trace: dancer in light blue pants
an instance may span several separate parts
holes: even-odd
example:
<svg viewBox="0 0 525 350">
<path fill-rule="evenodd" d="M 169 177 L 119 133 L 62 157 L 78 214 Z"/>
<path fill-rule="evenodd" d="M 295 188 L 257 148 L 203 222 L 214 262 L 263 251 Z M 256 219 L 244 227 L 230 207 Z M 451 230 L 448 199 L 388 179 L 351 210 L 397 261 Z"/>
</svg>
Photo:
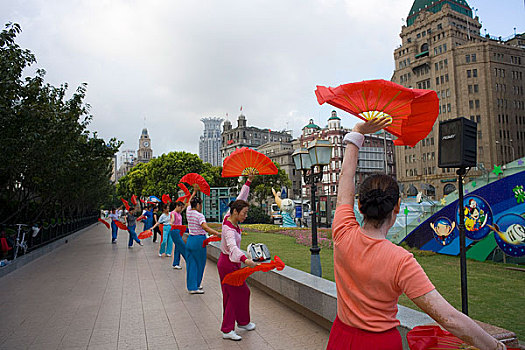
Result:
<svg viewBox="0 0 525 350">
<path fill-rule="evenodd" d="M 162 237 L 162 241 L 160 247 L 159 253 L 160 255 L 165 254 L 170 257 L 173 250 L 173 241 L 171 235 L 169 234 L 171 230 L 171 226 L 168 222 L 168 224 L 163 224 Z M 162 214 L 161 217 L 162 219 Z M 159 221 L 161 220 L 160 218 Z"/>
<path fill-rule="evenodd" d="M 186 244 L 182 239 L 181 233 L 179 229 L 174 229 L 169 232 L 169 233 L 171 240 L 174 242 L 175 246 L 175 250 L 173 254 L 174 257 L 172 266 L 175 268 L 179 268 L 180 270 L 180 260 L 181 255 L 186 260 L 187 260 L 186 255 Z"/>
</svg>

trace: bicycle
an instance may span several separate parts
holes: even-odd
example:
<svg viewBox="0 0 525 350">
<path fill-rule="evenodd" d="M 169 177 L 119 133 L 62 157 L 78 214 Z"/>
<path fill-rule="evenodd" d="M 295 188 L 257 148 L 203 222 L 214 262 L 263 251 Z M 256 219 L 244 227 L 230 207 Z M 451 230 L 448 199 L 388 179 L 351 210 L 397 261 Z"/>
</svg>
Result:
<svg viewBox="0 0 525 350">
<path fill-rule="evenodd" d="M 25 241 L 25 235 L 26 237 L 26 233 L 30 232 L 28 230 L 24 230 L 22 231 L 22 227 L 30 227 L 30 225 L 22 224 L 16 224 L 14 225 L 18 227 L 17 232 L 17 234 L 15 243 L 15 247 L 13 259 L 14 261 L 17 258 L 19 249 L 22 249 L 24 255 L 26 253 L 28 248 L 27 241 Z M 22 238 L 20 241 L 20 233 L 22 232 Z"/>
</svg>

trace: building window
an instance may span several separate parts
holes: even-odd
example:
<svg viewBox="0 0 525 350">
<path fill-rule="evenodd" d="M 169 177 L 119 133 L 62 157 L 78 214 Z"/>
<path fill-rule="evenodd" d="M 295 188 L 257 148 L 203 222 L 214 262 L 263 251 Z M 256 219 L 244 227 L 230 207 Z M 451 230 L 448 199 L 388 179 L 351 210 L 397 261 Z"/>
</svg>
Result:
<svg viewBox="0 0 525 350">
<path fill-rule="evenodd" d="M 471 57 L 472 62 L 476 62 L 476 54 L 472 54 Z"/>
<path fill-rule="evenodd" d="M 475 105 L 476 109 L 479 109 L 480 107 L 480 100 L 475 99 L 477 100 L 475 100 Z"/>
<path fill-rule="evenodd" d="M 478 84 L 474 84 L 473 89 L 474 87 L 474 93 L 478 93 L 479 91 L 479 85 Z"/>
<path fill-rule="evenodd" d="M 477 69 L 473 69 L 472 72 L 473 77 L 477 77 L 478 76 L 477 71 Z"/>
<path fill-rule="evenodd" d="M 471 78 L 472 73 L 471 70 L 467 70 L 467 78 Z"/>
<path fill-rule="evenodd" d="M 470 63 L 470 55 L 466 55 L 465 58 L 466 63 Z"/>
</svg>

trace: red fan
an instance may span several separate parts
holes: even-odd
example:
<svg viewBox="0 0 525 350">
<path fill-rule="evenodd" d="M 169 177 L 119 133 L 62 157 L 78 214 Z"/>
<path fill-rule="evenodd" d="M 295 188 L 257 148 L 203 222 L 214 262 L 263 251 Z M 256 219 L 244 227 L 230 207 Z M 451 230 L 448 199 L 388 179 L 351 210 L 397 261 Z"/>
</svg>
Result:
<svg viewBox="0 0 525 350">
<path fill-rule="evenodd" d="M 143 215 L 142 215 L 140 216 L 135 220 L 140 221 L 141 221 L 147 218 Z"/>
<path fill-rule="evenodd" d="M 130 208 L 129 204 L 125 199 L 121 198 L 121 200 L 124 204 L 126 208 L 126 210 L 130 211 L 129 210 Z"/>
<path fill-rule="evenodd" d="M 12 249 L 13 248 L 9 246 L 5 237 L 1 237 L 0 240 L 0 249 L 5 253 Z"/>
<path fill-rule="evenodd" d="M 171 199 L 169 195 L 165 194 L 162 195 L 162 200 L 164 204 L 168 204 L 166 203 L 171 202 Z"/>
<path fill-rule="evenodd" d="M 184 225 L 171 225 L 171 230 L 177 230 L 178 228 L 180 236 L 182 237 L 183 235 L 186 231 L 186 226 Z"/>
<path fill-rule="evenodd" d="M 407 88 L 389 81 L 381 80 L 370 80 L 354 83 L 346 84 L 333 88 L 318 86 L 315 92 L 319 105 L 327 102 L 356 116 L 363 120 L 370 120 L 380 117 L 387 117 L 392 119 L 392 123 L 385 129 L 399 138 L 394 141 L 394 145 L 407 145 L 413 147 L 431 131 L 439 112 L 439 100 L 435 91 L 429 90 Z"/>
<path fill-rule="evenodd" d="M 196 173 L 191 173 L 187 174 L 181 178 L 180 182 L 184 182 L 188 183 L 193 186 L 196 185 L 200 191 L 209 196 L 210 194 L 210 186 L 202 176 Z"/>
<path fill-rule="evenodd" d="M 144 204 L 146 204 L 146 201 L 142 199 L 139 200 Z"/>
<path fill-rule="evenodd" d="M 98 221 L 104 224 L 108 229 L 110 228 L 110 224 L 104 220 L 100 218 L 99 217 Z"/>
<path fill-rule="evenodd" d="M 128 230 L 127 226 L 121 222 L 117 220 L 113 220 L 113 221 L 116 225 L 119 228 L 123 230 Z"/>
<path fill-rule="evenodd" d="M 133 205 L 137 205 L 137 197 L 136 195 L 132 195 L 131 200 L 131 201 Z"/>
<path fill-rule="evenodd" d="M 407 333 L 407 338 L 408 344 L 411 350 L 441 349 L 475 349 L 477 348 L 471 347 L 460 339 L 456 337 L 449 332 L 442 329 L 438 326 L 430 325 L 425 326 L 417 326 Z"/>
<path fill-rule="evenodd" d="M 178 185 L 185 194 L 186 195 L 190 195 L 190 191 L 188 189 L 183 183 L 179 183 Z"/>
<path fill-rule="evenodd" d="M 228 284 L 234 286 L 241 286 L 250 275 L 257 271 L 261 271 L 266 272 L 271 270 L 275 268 L 279 271 L 283 270 L 285 266 L 284 262 L 277 256 L 275 256 L 273 261 L 267 263 L 263 263 L 253 268 L 247 267 L 237 270 L 226 275 L 221 284 Z"/>
<path fill-rule="evenodd" d="M 236 150 L 224 160 L 223 165 L 222 177 L 236 177 L 244 175 L 274 175 L 278 173 L 278 169 L 272 161 L 268 157 L 261 153 L 246 147 L 244 147 Z"/>
<path fill-rule="evenodd" d="M 221 241 L 221 237 L 217 236 L 210 236 L 210 237 L 205 239 L 203 242 L 202 246 L 203 248 L 207 246 L 210 242 L 219 241 Z"/>
<path fill-rule="evenodd" d="M 138 239 L 145 239 L 150 237 L 153 236 L 153 232 L 151 230 L 147 230 L 142 232 L 138 235 Z"/>
</svg>

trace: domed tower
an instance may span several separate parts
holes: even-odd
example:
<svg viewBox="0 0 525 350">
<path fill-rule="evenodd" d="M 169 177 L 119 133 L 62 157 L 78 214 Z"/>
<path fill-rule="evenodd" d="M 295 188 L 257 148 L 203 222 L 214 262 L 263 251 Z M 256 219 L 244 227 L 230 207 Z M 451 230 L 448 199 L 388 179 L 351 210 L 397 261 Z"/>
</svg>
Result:
<svg viewBox="0 0 525 350">
<path fill-rule="evenodd" d="M 137 152 L 137 162 L 144 163 L 145 163 L 149 162 L 152 158 L 153 153 L 152 151 L 151 144 L 151 140 L 148 134 L 148 132 L 146 128 L 144 128 L 141 133 L 141 135 L 139 139 L 139 148 Z"/>
<path fill-rule="evenodd" d="M 338 130 L 339 129 L 341 128 L 341 120 L 337 115 L 337 113 L 334 109 L 331 113 L 331 117 L 328 120 L 328 128 L 333 130 L 334 129 Z"/>
<path fill-rule="evenodd" d="M 321 128 L 317 125 L 314 123 L 313 119 L 309 119 L 309 124 L 304 127 L 303 126 L 302 132 L 303 130 L 303 136 L 311 135 L 312 134 L 316 132 L 321 130 Z"/>
</svg>

